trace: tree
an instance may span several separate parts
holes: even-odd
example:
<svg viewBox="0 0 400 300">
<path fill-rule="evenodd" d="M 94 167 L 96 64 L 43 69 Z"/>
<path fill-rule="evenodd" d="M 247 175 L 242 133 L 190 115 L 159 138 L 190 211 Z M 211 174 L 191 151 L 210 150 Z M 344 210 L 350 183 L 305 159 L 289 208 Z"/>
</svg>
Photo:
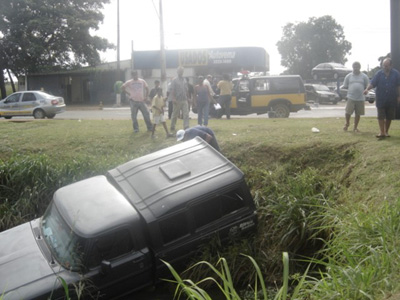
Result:
<svg viewBox="0 0 400 300">
<path fill-rule="evenodd" d="M 103 8 L 103 4 L 110 2 L 108 0 L 0 0 L 0 73 L 10 69 L 14 75 L 18 76 L 23 74 L 66 69 L 72 69 L 84 65 L 94 66 L 100 62 L 99 51 L 104 51 L 113 47 L 106 39 L 91 35 L 91 30 L 96 30 L 104 17 L 100 10 Z M 5 83 L 0 77 L 0 85 Z"/>
<path fill-rule="evenodd" d="M 351 43 L 346 40 L 342 26 L 338 24 L 331 16 L 324 16 L 319 18 L 310 18 L 307 23 L 301 22 L 296 24 L 292 23 L 286 24 L 283 28 L 283 37 L 277 42 L 277 46 L 282 58 L 281 65 L 288 68 L 287 73 L 292 74 L 298 74 L 305 78 L 311 78 L 311 71 L 317 64 L 325 62 L 335 62 L 344 64 L 347 60 L 345 55 L 350 54 L 351 47 Z"/>
</svg>

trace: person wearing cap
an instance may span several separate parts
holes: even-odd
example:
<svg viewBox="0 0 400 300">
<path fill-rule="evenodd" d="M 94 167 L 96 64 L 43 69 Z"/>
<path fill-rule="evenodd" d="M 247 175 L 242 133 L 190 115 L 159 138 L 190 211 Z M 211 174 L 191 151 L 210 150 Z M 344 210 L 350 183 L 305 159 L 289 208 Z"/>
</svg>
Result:
<svg viewBox="0 0 400 300">
<path fill-rule="evenodd" d="M 178 141 L 187 141 L 192 139 L 196 137 L 197 136 L 201 138 L 209 144 L 215 149 L 220 152 L 220 150 L 216 137 L 214 133 L 210 128 L 202 126 L 194 126 L 196 127 L 192 127 L 185 130 L 178 130 L 176 134 L 177 140 Z"/>
</svg>

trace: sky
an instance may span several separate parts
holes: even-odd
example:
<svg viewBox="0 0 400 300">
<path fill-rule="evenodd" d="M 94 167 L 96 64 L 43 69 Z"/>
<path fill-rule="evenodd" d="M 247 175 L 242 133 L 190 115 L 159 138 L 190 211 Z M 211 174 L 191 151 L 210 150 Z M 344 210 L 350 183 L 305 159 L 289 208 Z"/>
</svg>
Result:
<svg viewBox="0 0 400 300">
<path fill-rule="evenodd" d="M 280 65 L 281 57 L 277 49 L 276 43 L 282 38 L 282 28 L 288 23 L 306 22 L 312 17 L 318 18 L 329 14 L 343 27 L 346 40 L 352 43 L 351 54 L 346 57 L 348 61 L 345 66 L 351 67 L 352 62 L 359 61 L 362 66 L 362 70 L 369 70 L 379 65 L 378 58 L 390 52 L 390 0 L 373 1 L 369 0 L 335 0 L 331 1 L 315 0 L 221 0 L 162 0 L 163 11 L 165 43 L 165 49 L 188 49 L 234 47 L 262 47 L 268 52 L 270 60 L 270 75 L 279 74 L 286 69 Z M 119 0 L 120 12 L 120 60 L 129 59 L 133 45 L 134 50 L 160 50 L 159 0 Z M 117 0 L 111 0 L 103 8 L 104 20 L 99 29 L 93 34 L 106 38 L 112 43 L 117 45 Z M 102 61 L 109 62 L 117 61 L 117 50 L 110 50 L 101 54 Z"/>
</svg>

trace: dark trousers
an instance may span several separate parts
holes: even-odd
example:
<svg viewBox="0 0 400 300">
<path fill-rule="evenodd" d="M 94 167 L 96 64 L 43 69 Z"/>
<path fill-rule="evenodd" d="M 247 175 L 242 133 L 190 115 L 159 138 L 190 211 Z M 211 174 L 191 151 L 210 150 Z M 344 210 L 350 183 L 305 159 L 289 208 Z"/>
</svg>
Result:
<svg viewBox="0 0 400 300">
<path fill-rule="evenodd" d="M 221 117 L 225 112 L 227 119 L 230 119 L 230 113 L 231 99 L 231 95 L 220 95 L 219 99 L 219 103 L 221 106 L 222 112 Z"/>
<path fill-rule="evenodd" d="M 168 103 L 168 119 L 171 119 L 173 110 L 173 103 L 174 102 L 170 101 Z"/>
<path fill-rule="evenodd" d="M 147 127 L 147 130 L 150 131 L 152 130 L 152 124 L 150 119 L 150 115 L 145 103 L 144 102 L 136 101 L 132 101 L 131 99 L 130 103 L 131 113 L 131 117 L 133 124 L 133 128 L 135 132 L 139 131 L 139 128 L 137 118 L 138 111 L 140 110 L 142 114 Z"/>
</svg>

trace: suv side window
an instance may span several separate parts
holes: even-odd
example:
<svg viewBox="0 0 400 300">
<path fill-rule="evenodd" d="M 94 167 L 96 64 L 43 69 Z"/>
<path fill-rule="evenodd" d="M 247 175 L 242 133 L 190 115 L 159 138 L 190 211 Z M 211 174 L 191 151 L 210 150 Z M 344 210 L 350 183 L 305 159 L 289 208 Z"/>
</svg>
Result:
<svg viewBox="0 0 400 300">
<path fill-rule="evenodd" d="M 269 79 L 262 78 L 260 79 L 256 79 L 254 83 L 255 92 L 256 91 L 269 91 L 270 89 L 270 83 Z"/>
<path fill-rule="evenodd" d="M 192 208 L 192 212 L 196 228 L 202 227 L 212 223 L 218 220 L 243 207 L 244 207 L 244 201 L 242 193 L 240 189 L 235 190 L 207 200 L 195 204 Z"/>
<path fill-rule="evenodd" d="M 132 238 L 130 232 L 126 229 L 118 231 L 99 238 L 94 241 L 90 257 L 88 257 L 88 267 L 94 267 L 100 265 L 101 261 L 106 260 L 111 260 L 118 257 L 133 251 L 133 243 Z"/>
<path fill-rule="evenodd" d="M 298 79 L 296 78 L 286 78 L 282 77 L 284 78 L 274 78 L 273 83 L 275 92 L 277 93 L 281 93 L 285 94 L 286 93 L 299 93 L 301 92 L 300 83 Z"/>
<path fill-rule="evenodd" d="M 170 215 L 169 214 L 168 218 L 164 219 L 159 222 L 160 229 L 163 239 L 164 244 L 166 244 L 173 241 L 185 236 L 189 234 L 189 228 L 186 216 L 186 211 L 182 211 L 176 214 Z"/>
<path fill-rule="evenodd" d="M 246 92 L 250 91 L 250 81 L 248 80 L 240 80 L 239 83 L 239 92 Z"/>
</svg>

